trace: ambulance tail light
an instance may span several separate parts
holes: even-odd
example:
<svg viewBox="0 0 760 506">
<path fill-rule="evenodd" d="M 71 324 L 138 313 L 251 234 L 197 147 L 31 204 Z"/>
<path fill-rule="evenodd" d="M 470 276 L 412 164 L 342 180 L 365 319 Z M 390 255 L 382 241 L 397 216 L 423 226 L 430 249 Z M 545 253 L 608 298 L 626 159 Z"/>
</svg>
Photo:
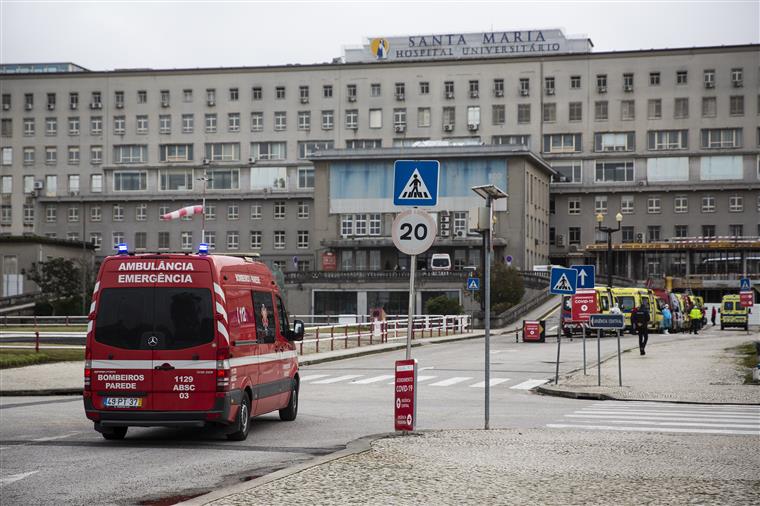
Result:
<svg viewBox="0 0 760 506">
<path fill-rule="evenodd" d="M 219 392 L 223 392 L 229 390 L 230 384 L 230 348 L 221 348 L 217 350 L 216 371 L 216 390 Z"/>
<path fill-rule="evenodd" d="M 91 389 L 92 360 L 91 359 L 91 351 L 87 350 L 85 354 L 84 379 L 84 386 L 85 396 L 89 396 Z"/>
</svg>

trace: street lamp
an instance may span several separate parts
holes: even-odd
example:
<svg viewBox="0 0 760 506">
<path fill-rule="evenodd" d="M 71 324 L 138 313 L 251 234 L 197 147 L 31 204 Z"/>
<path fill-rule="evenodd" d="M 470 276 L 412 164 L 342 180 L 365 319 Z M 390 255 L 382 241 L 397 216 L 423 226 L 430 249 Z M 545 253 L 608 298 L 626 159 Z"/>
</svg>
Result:
<svg viewBox="0 0 760 506">
<path fill-rule="evenodd" d="M 623 218 L 622 214 L 618 212 L 615 217 L 617 224 L 616 228 L 602 226 L 602 222 L 604 221 L 604 217 L 602 213 L 598 213 L 596 216 L 597 226 L 597 230 L 607 233 L 607 284 L 608 288 L 612 288 L 612 243 L 611 238 L 613 233 L 621 230 L 621 225 Z"/>
<path fill-rule="evenodd" d="M 492 212 L 492 201 L 495 200 L 509 197 L 506 193 L 494 185 L 490 184 L 488 185 L 477 186 L 470 188 L 477 194 L 486 200 L 487 220 L 487 224 L 479 223 L 478 228 L 485 231 L 483 232 L 484 240 L 484 288 L 485 310 L 485 379 L 484 383 L 485 387 L 485 430 L 489 429 L 490 376 L 490 252 L 492 240 L 493 215 Z"/>
<path fill-rule="evenodd" d="M 210 166 L 210 162 L 208 159 L 204 159 L 203 162 L 204 167 L 202 176 L 195 179 L 199 181 L 203 181 L 202 204 L 202 220 L 201 243 L 206 243 L 205 232 L 206 199 L 206 193 L 208 181 L 212 180 L 208 175 L 207 171 L 207 167 Z"/>
</svg>

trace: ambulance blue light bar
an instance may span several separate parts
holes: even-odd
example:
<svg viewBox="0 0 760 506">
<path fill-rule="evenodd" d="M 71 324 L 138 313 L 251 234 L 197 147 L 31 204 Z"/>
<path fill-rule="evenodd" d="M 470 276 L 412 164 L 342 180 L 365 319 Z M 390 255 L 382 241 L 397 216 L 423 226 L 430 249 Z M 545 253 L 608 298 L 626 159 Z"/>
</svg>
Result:
<svg viewBox="0 0 760 506">
<path fill-rule="evenodd" d="M 198 254 L 203 256 L 204 255 L 208 255 L 209 249 L 208 244 L 206 243 L 200 243 L 198 251 Z"/>
<path fill-rule="evenodd" d="M 120 255 L 127 255 L 129 254 L 128 249 L 128 247 L 126 243 L 121 243 L 116 246 L 117 254 Z"/>
</svg>

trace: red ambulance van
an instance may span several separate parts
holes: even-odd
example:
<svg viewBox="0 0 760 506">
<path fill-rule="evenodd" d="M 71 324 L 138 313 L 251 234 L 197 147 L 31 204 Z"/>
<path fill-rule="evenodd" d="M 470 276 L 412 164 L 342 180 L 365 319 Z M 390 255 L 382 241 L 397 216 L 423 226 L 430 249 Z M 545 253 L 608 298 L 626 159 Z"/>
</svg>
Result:
<svg viewBox="0 0 760 506">
<path fill-rule="evenodd" d="M 250 417 L 278 410 L 281 420 L 295 420 L 298 408 L 299 376 L 294 341 L 303 339 L 304 323 L 295 319 L 293 330 L 289 325 L 287 313 L 272 273 L 264 264 L 251 258 L 215 255 L 149 254 L 120 254 L 105 258 L 99 272 L 89 316 L 84 373 L 84 403 L 86 415 L 105 439 L 123 439 L 129 426 L 200 427 L 211 424 L 226 425 L 229 440 L 244 440 L 248 435 Z"/>
</svg>

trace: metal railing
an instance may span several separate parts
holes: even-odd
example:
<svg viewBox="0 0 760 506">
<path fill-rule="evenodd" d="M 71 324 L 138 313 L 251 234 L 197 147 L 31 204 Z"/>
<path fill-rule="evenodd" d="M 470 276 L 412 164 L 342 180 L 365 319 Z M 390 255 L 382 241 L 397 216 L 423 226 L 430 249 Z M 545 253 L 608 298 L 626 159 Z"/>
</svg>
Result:
<svg viewBox="0 0 760 506">
<path fill-rule="evenodd" d="M 307 353 L 320 353 L 320 345 L 324 352 L 327 345 L 332 352 L 336 347 L 345 349 L 367 345 L 380 344 L 407 339 L 408 317 L 398 319 L 354 324 L 335 324 L 308 328 L 303 340 L 298 343 L 298 351 L 300 355 Z M 470 315 L 417 315 L 412 317 L 412 340 L 425 338 L 467 333 L 472 332 Z"/>
<path fill-rule="evenodd" d="M 88 321 L 87 316 L 37 316 L 33 315 L 27 316 L 16 316 L 0 315 L 0 327 L 5 326 L 33 327 L 62 326 L 86 325 Z"/>
</svg>

